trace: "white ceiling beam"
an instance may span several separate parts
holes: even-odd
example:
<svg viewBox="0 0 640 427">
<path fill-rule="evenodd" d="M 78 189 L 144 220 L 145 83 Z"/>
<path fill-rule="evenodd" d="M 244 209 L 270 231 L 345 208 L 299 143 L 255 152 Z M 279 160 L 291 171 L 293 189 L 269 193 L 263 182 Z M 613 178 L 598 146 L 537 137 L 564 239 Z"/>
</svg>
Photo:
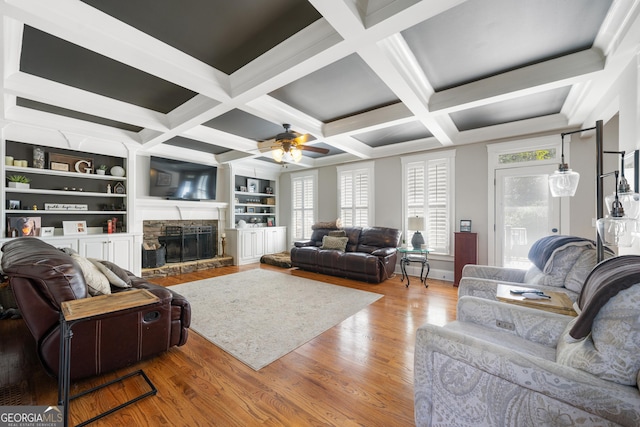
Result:
<svg viewBox="0 0 640 427">
<path fill-rule="evenodd" d="M 49 113 L 16 106 L 9 109 L 6 114 L 6 119 L 15 122 L 44 128 L 55 129 L 61 132 L 67 132 L 77 134 L 81 134 L 103 140 L 107 140 L 131 144 L 139 144 L 138 134 L 125 130 L 116 128 Z"/>
<path fill-rule="evenodd" d="M 599 50 L 589 49 L 504 73 L 433 94 L 429 104 L 430 110 L 448 113 L 485 105 L 571 85 L 593 77 L 595 73 L 600 72 L 604 69 L 605 59 Z"/>
<path fill-rule="evenodd" d="M 111 98 L 69 86 L 29 74 L 19 72 L 13 74 L 4 80 L 5 92 L 16 96 L 59 107 L 116 121 L 159 131 L 169 131 L 164 114 Z"/>
<path fill-rule="evenodd" d="M 328 123 L 323 126 L 323 133 L 328 138 L 341 135 L 349 136 L 372 131 L 399 124 L 415 121 L 416 119 L 402 102 L 397 103 L 341 119 Z"/>
</svg>

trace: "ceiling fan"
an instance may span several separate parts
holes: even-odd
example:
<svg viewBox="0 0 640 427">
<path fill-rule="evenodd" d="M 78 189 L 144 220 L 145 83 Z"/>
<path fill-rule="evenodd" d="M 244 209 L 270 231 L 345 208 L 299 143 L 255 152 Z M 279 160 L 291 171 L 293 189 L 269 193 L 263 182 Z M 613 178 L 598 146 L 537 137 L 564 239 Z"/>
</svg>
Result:
<svg viewBox="0 0 640 427">
<path fill-rule="evenodd" d="M 291 130 L 291 124 L 283 124 L 284 132 L 269 140 L 258 142 L 258 147 L 261 152 L 267 152 L 271 151 L 273 157 L 276 162 L 299 162 L 302 157 L 302 150 L 325 154 L 329 153 L 328 149 L 305 145 L 309 138 L 309 134 L 301 134 Z"/>
</svg>

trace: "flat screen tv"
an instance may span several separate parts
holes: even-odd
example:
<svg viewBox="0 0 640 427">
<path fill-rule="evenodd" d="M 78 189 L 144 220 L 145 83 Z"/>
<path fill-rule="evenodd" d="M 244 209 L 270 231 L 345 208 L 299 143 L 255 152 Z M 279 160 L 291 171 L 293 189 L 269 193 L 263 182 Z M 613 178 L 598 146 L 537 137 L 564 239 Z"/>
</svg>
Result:
<svg viewBox="0 0 640 427">
<path fill-rule="evenodd" d="M 208 165 L 199 164 L 183 161 L 150 156 L 150 178 L 149 195 L 168 199 L 185 200 L 216 200 L 217 167 Z"/>
</svg>

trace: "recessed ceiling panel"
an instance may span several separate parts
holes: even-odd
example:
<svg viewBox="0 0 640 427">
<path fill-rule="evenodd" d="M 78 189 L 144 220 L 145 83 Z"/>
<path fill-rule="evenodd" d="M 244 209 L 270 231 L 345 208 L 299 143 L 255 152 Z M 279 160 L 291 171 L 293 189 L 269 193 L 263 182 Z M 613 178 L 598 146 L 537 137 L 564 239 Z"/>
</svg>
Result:
<svg viewBox="0 0 640 427">
<path fill-rule="evenodd" d="M 131 26 L 228 74 L 232 73 L 320 18 L 320 14 L 309 2 L 297 0 L 244 0 L 222 1 L 200 0 L 130 0 L 124 1 L 82 0 L 82 1 Z"/>
<path fill-rule="evenodd" d="M 559 113 L 570 91 L 570 87 L 564 87 L 511 100 L 499 102 L 492 104 L 452 113 L 451 117 L 457 127 L 460 131 L 464 131 L 488 126 L 502 124 L 537 117 Z"/>
<path fill-rule="evenodd" d="M 372 147 L 378 147 L 398 143 L 428 138 L 432 136 L 432 135 L 424 126 L 421 122 L 416 121 L 414 122 L 406 123 L 355 135 L 352 137 Z"/>
<path fill-rule="evenodd" d="M 202 125 L 228 133 L 257 141 L 263 141 L 273 138 L 278 134 L 284 131 L 282 125 L 273 123 L 238 109 L 234 109 L 211 120 Z"/>
<path fill-rule="evenodd" d="M 18 97 L 16 101 L 16 105 L 23 107 L 45 112 L 67 117 L 103 125 L 129 131 L 137 133 L 141 131 L 143 128 L 120 122 L 92 115 L 71 110 L 23 98 Z"/>
<path fill-rule="evenodd" d="M 328 122 L 388 105 L 399 102 L 396 96 L 358 55 L 353 54 L 270 93 L 275 98 L 323 122 Z"/>
<path fill-rule="evenodd" d="M 188 138 L 176 136 L 165 142 L 165 144 L 177 147 L 189 149 L 198 151 L 210 153 L 215 155 L 224 153 L 230 151 L 228 148 L 218 146 L 200 141 L 195 140 Z"/>
<path fill-rule="evenodd" d="M 547 0 L 525 1 L 501 0 L 476 0 L 466 2 L 443 13 L 405 30 L 402 34 L 434 89 L 438 91 L 474 81 L 527 65 L 551 59 L 565 54 L 590 49 L 611 5 L 612 0 L 593 1 L 575 0 Z"/>
<path fill-rule="evenodd" d="M 34 28 L 25 25 L 24 29 L 20 70 L 26 73 L 146 108 L 163 113 L 168 113 L 194 96 L 194 92 L 71 43 Z"/>
</svg>

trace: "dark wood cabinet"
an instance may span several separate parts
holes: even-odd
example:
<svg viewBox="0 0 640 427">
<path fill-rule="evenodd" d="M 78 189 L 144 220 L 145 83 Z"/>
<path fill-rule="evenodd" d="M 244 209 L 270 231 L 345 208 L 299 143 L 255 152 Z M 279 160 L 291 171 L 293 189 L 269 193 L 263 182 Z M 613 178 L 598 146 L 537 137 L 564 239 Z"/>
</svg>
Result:
<svg viewBox="0 0 640 427">
<path fill-rule="evenodd" d="M 477 233 L 463 232 L 454 232 L 455 238 L 454 242 L 455 248 L 454 257 L 454 286 L 458 286 L 462 275 L 463 267 L 468 264 L 477 264 L 477 251 L 478 247 L 477 238 Z"/>
</svg>

